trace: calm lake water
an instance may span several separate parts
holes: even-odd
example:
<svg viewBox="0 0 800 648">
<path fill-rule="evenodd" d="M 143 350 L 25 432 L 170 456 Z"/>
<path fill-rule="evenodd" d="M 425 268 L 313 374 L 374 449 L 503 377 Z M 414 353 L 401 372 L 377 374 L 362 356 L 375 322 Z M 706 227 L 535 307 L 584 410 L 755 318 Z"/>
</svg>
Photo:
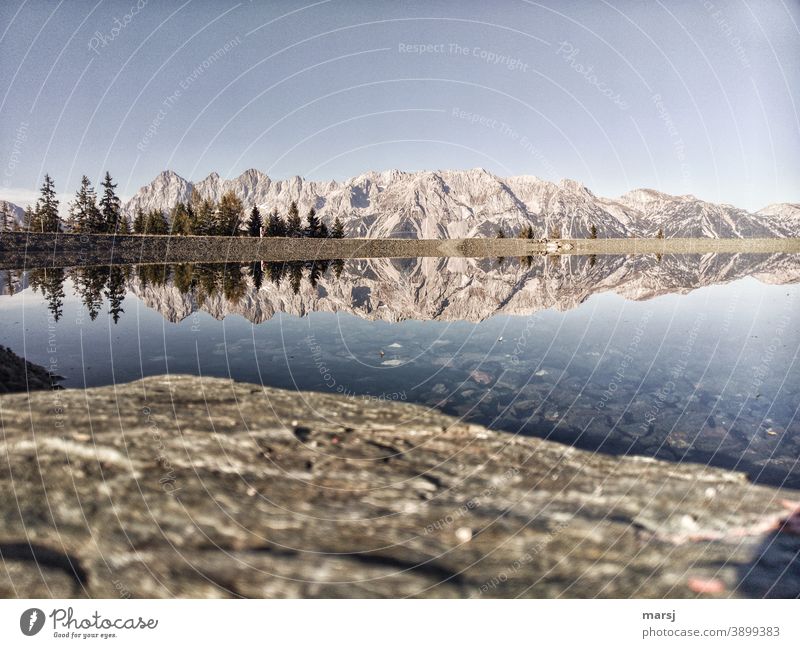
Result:
<svg viewBox="0 0 800 648">
<path fill-rule="evenodd" d="M 289 389 L 335 392 L 364 400 L 387 399 L 419 403 L 499 430 L 548 438 L 583 448 L 705 463 L 747 471 L 755 481 L 800 487 L 800 262 L 792 256 L 709 255 L 701 257 L 580 257 L 495 260 L 420 259 L 281 264 L 151 266 L 0 272 L 0 343 L 65 377 L 65 387 L 105 385 L 168 372 L 225 377 Z"/>
</svg>

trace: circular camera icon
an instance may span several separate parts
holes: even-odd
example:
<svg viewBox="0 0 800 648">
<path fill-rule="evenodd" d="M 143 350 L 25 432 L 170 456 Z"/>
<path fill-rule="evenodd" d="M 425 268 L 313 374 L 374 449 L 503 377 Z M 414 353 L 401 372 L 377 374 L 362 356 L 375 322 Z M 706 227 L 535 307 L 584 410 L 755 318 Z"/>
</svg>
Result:
<svg viewBox="0 0 800 648">
<path fill-rule="evenodd" d="M 45 614 L 40 608 L 31 608 L 24 611 L 20 618 L 20 628 L 23 634 L 27 636 L 32 636 L 40 632 L 44 625 L 45 621 Z"/>
</svg>

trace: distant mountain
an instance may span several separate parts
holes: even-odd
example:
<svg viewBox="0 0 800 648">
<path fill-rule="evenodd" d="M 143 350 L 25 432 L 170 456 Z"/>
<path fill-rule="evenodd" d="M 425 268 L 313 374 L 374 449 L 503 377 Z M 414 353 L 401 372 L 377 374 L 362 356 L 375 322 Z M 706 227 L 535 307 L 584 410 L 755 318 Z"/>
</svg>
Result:
<svg viewBox="0 0 800 648">
<path fill-rule="evenodd" d="M 628 300 L 645 300 L 667 294 L 684 293 L 706 286 L 725 283 L 750 276 L 769 284 L 787 284 L 800 282 L 800 267 L 791 255 L 736 255 L 672 256 L 606 256 L 534 257 L 529 267 L 526 261 L 507 260 L 500 266 L 497 260 L 460 258 L 378 259 L 347 261 L 339 277 L 330 267 L 312 286 L 307 273 L 294 294 L 286 277 L 277 285 L 269 280 L 267 271 L 259 290 L 245 272 L 241 277 L 242 289 L 233 300 L 220 291 L 209 294 L 198 288 L 184 292 L 171 282 L 159 285 L 143 282 L 134 275 L 128 286 L 145 304 L 173 322 L 181 321 L 196 311 L 205 311 L 219 320 L 236 313 L 257 324 L 270 319 L 277 313 L 305 316 L 312 312 L 345 312 L 370 320 L 396 321 L 413 320 L 481 321 L 496 314 L 527 315 L 549 309 L 564 311 L 576 308 L 593 294 L 612 291 Z"/>
<path fill-rule="evenodd" d="M 284 216 L 292 200 L 297 202 L 303 216 L 313 205 L 326 223 L 339 216 L 345 224 L 346 234 L 352 237 L 457 238 L 494 235 L 500 226 L 511 234 L 530 222 L 538 238 L 559 230 L 563 237 L 587 237 L 593 224 L 601 237 L 654 236 L 662 228 L 666 237 L 780 237 L 800 235 L 800 219 L 797 205 L 774 205 L 754 214 L 730 205 L 705 202 L 690 195 L 673 196 L 648 189 L 637 189 L 614 199 L 598 197 L 577 181 L 565 180 L 555 183 L 530 176 L 498 177 L 480 168 L 461 171 L 369 172 L 342 182 L 315 182 L 296 177 L 276 181 L 255 169 L 227 181 L 215 173 L 194 184 L 169 171 L 163 172 L 124 205 L 125 214 L 131 218 L 137 209 L 167 211 L 178 201 L 187 201 L 196 191 L 199 196 L 218 200 L 226 191 L 234 191 L 249 211 L 255 204 L 265 213 L 276 209 Z"/>
<path fill-rule="evenodd" d="M 7 223 L 0 222 L 0 229 L 7 229 L 12 223 L 16 223 L 17 225 L 22 226 L 24 222 L 24 209 L 16 204 L 4 200 L 0 200 L 0 214 L 8 214 L 11 220 Z"/>
</svg>

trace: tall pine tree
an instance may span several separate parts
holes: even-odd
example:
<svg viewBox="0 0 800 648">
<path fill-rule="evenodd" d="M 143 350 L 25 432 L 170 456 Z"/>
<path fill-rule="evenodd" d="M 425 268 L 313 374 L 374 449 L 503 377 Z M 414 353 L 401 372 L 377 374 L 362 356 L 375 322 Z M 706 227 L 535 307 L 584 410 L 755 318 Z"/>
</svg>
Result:
<svg viewBox="0 0 800 648">
<path fill-rule="evenodd" d="M 247 223 L 248 233 L 251 237 L 260 237 L 263 224 L 262 218 L 259 210 L 257 206 L 254 206 Z"/>
<path fill-rule="evenodd" d="M 7 203 L 3 201 L 2 205 L 2 209 L 0 209 L 0 227 L 4 232 L 13 231 L 15 223 L 9 207 Z"/>
<path fill-rule="evenodd" d="M 23 220 L 23 230 L 30 232 L 36 231 L 36 216 L 34 211 L 30 204 L 25 208 Z"/>
<path fill-rule="evenodd" d="M 146 217 L 141 207 L 138 207 L 136 211 L 135 216 L 133 222 L 133 232 L 136 234 L 144 234 L 146 227 Z"/>
<path fill-rule="evenodd" d="M 160 210 L 156 209 L 151 211 L 150 211 L 146 219 L 145 228 L 145 233 L 152 235 L 163 235 L 169 233 L 169 226 L 163 214 Z"/>
<path fill-rule="evenodd" d="M 76 193 L 75 199 L 70 205 L 68 225 L 71 231 L 78 233 L 94 232 L 100 223 L 100 214 L 97 205 L 95 192 L 87 176 L 84 175 L 81 180 L 81 184 Z"/>
<path fill-rule="evenodd" d="M 338 215 L 334 218 L 334 221 L 331 233 L 331 237 L 337 239 L 344 238 L 344 229 L 343 224 Z"/>
<path fill-rule="evenodd" d="M 313 238 L 319 237 L 320 233 L 320 225 L 321 223 L 319 218 L 316 214 L 316 210 L 312 206 L 307 215 L 307 225 L 305 231 L 306 236 Z"/>
<path fill-rule="evenodd" d="M 283 220 L 279 215 L 276 208 L 269 216 L 266 231 L 266 236 L 271 237 L 282 237 L 286 236 L 286 225 Z"/>
<path fill-rule="evenodd" d="M 107 170 L 104 180 L 101 184 L 103 188 L 103 193 L 99 205 L 102 218 L 102 231 L 106 233 L 124 233 L 127 229 L 127 222 L 123 227 L 121 212 L 121 202 L 114 192 L 117 185 L 113 183 L 109 173 Z"/>
<path fill-rule="evenodd" d="M 286 235 L 290 237 L 298 237 L 302 236 L 302 224 L 298 208 L 296 202 L 292 201 L 290 205 L 286 229 Z"/>
<path fill-rule="evenodd" d="M 58 212 L 59 201 L 56 197 L 54 182 L 49 174 L 45 174 L 40 197 L 37 202 L 36 208 L 33 217 L 32 230 L 39 232 L 61 232 L 61 221 Z"/>
</svg>

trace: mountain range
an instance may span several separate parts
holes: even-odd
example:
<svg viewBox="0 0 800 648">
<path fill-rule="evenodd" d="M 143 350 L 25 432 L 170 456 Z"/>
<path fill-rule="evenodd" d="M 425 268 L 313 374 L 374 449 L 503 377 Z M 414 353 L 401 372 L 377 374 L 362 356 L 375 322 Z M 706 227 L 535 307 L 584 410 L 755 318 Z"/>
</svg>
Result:
<svg viewBox="0 0 800 648">
<path fill-rule="evenodd" d="M 216 172 L 193 184 L 172 171 L 164 171 L 123 205 L 125 214 L 132 219 L 137 209 L 167 211 L 179 201 L 188 201 L 194 194 L 218 201 L 225 192 L 233 190 L 248 210 L 257 205 L 264 214 L 276 209 L 285 216 L 292 201 L 297 203 L 303 216 L 313 206 L 325 222 L 341 217 L 348 237 L 452 238 L 494 236 L 500 227 L 510 234 L 531 223 L 537 237 L 548 236 L 555 228 L 566 238 L 587 237 L 594 225 L 600 237 L 652 237 L 662 229 L 666 237 L 783 237 L 800 235 L 800 204 L 778 203 L 754 213 L 730 205 L 707 202 L 690 195 L 673 196 L 650 189 L 636 189 L 616 198 L 601 198 L 579 182 L 566 179 L 556 183 L 531 176 L 499 177 L 483 169 L 406 172 L 395 170 L 365 173 L 342 182 L 309 181 L 296 176 L 285 180 L 274 180 L 254 168 L 233 179 L 223 179 Z"/>
<path fill-rule="evenodd" d="M 347 237 L 446 238 L 494 237 L 500 227 L 511 235 L 531 223 L 536 237 L 550 236 L 557 230 L 565 238 L 588 238 L 593 225 L 600 237 L 654 237 L 662 230 L 666 238 L 681 237 L 741 238 L 800 236 L 800 203 L 776 203 L 752 213 L 732 205 L 707 202 L 690 195 L 670 195 L 651 189 L 636 189 L 615 198 L 599 197 L 578 181 L 565 179 L 557 183 L 526 175 L 502 178 L 480 168 L 467 170 L 402 172 L 397 170 L 365 173 L 342 182 L 309 181 L 298 176 L 278 181 L 253 168 L 232 179 L 223 179 L 215 172 L 199 182 L 190 182 L 172 171 L 164 171 L 123 204 L 123 213 L 131 220 L 137 211 L 161 210 L 166 216 L 177 202 L 188 202 L 193 195 L 218 201 L 225 192 L 233 191 L 242 201 L 247 212 L 257 205 L 264 215 L 275 209 L 285 217 L 292 202 L 297 203 L 303 217 L 313 206 L 324 221 L 330 224 L 337 216 L 343 221 Z M 0 200 L 17 223 L 22 224 L 24 210 L 11 202 Z"/>
</svg>

